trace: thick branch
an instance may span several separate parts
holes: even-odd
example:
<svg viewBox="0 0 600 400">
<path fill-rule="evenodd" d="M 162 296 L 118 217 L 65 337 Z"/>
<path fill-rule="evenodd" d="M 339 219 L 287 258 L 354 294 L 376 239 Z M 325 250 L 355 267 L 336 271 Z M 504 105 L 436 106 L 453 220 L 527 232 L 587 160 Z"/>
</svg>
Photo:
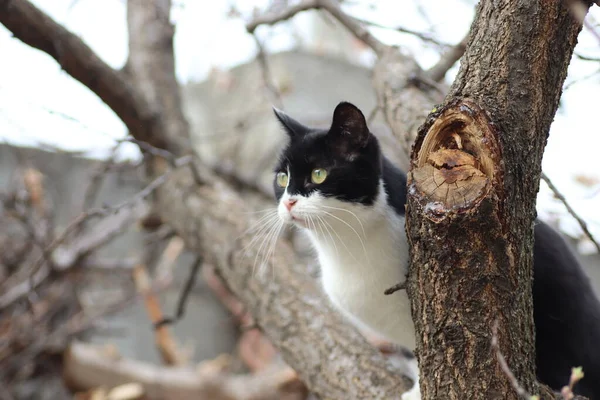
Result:
<svg viewBox="0 0 600 400">
<path fill-rule="evenodd" d="M 535 380 L 535 357 L 531 296 L 533 224 L 543 151 L 581 24 L 573 19 L 563 1 L 512 1 L 483 1 L 479 4 L 459 73 L 444 106 L 432 114 L 420 130 L 411 159 L 407 220 L 411 257 L 409 287 L 416 324 L 422 395 L 426 398 L 461 398 L 468 386 L 469 399 L 503 398 L 518 399 L 517 394 L 496 360 L 491 355 L 492 323 L 498 319 L 499 347 L 513 373 L 527 392 L 539 393 Z M 439 357 L 440 348 L 444 349 L 446 357 Z"/>
<path fill-rule="evenodd" d="M 125 358 L 111 349 L 77 342 L 73 342 L 65 353 L 63 374 L 69 385 L 77 390 L 89 390 L 101 387 L 110 388 L 134 382 L 140 385 L 146 398 L 154 400 L 162 399 L 173 400 L 222 400 L 229 399 L 242 400 L 279 399 L 286 395 L 286 386 L 293 384 L 296 378 L 291 370 L 269 370 L 253 375 L 233 375 L 223 370 L 228 366 L 226 360 L 215 359 L 201 364 L 196 368 L 186 367 L 163 367 Z M 302 396 L 302 388 L 298 389 L 298 397 Z"/>
<path fill-rule="evenodd" d="M 281 352 L 286 362 L 296 370 L 308 387 L 322 398 L 340 399 L 355 398 L 395 398 L 407 388 L 407 381 L 388 371 L 382 358 L 355 330 L 342 321 L 340 317 L 329 308 L 326 301 L 287 243 L 282 240 L 278 243 L 274 259 L 268 263 L 265 274 L 255 274 L 254 261 L 257 255 L 258 246 L 248 246 L 253 237 L 248 231 L 247 211 L 243 202 L 229 186 L 211 176 L 205 171 L 201 171 L 202 181 L 208 184 L 194 189 L 191 173 L 183 171 L 159 192 L 159 207 L 164 217 L 186 241 L 188 248 L 207 256 L 206 261 L 213 264 L 235 294 L 251 312 L 254 319 Z"/>
<path fill-rule="evenodd" d="M 453 67 L 456 62 L 460 59 L 465 52 L 468 38 L 468 35 L 459 42 L 459 43 L 452 47 L 441 56 L 437 63 L 426 72 L 428 78 L 436 82 L 442 81 L 449 69 Z"/>
<path fill-rule="evenodd" d="M 82 83 L 103 100 L 119 117 L 125 124 L 132 135 L 141 140 L 147 141 L 160 148 L 166 148 L 180 154 L 185 147 L 180 143 L 181 139 L 170 138 L 161 134 L 157 113 L 133 86 L 128 78 L 123 72 L 114 70 L 99 58 L 82 40 L 57 23 L 26 0 L 0 0 L 0 21 L 17 38 L 31 46 L 41 50 L 53 57 L 67 73 Z"/>
<path fill-rule="evenodd" d="M 344 323 L 339 316 L 328 308 L 315 284 L 306 274 L 288 245 L 281 243 L 278 248 L 278 257 L 269 266 L 278 268 L 273 278 L 270 273 L 262 277 L 253 275 L 254 248 L 245 258 L 243 248 L 251 239 L 251 235 L 245 234 L 247 215 L 243 200 L 225 183 L 206 171 L 201 172 L 202 186 L 198 187 L 198 176 L 194 177 L 190 170 L 175 172 L 165 186 L 158 190 L 159 210 L 166 221 L 176 229 L 190 247 L 212 262 L 236 295 L 245 303 L 257 322 L 281 351 L 288 364 L 296 369 L 309 388 L 323 398 L 339 399 L 354 398 L 395 398 L 407 388 L 409 383 L 387 369 L 383 357 L 363 339 L 357 331 Z M 172 71 L 167 60 L 156 60 L 148 54 L 167 50 L 167 54 L 155 54 L 158 58 L 172 56 L 170 50 L 172 34 L 165 26 L 169 18 L 163 14 L 167 3 L 157 0 L 152 5 L 142 4 L 154 11 L 140 10 L 140 18 L 129 15 L 130 36 L 139 37 L 147 34 L 151 38 L 135 40 L 127 69 L 137 84 L 147 88 L 134 88 L 122 84 L 122 76 L 113 71 L 103 69 L 104 74 L 116 80 L 109 82 L 102 81 L 102 86 L 88 85 L 93 91 L 112 94 L 117 89 L 137 90 L 153 111 L 153 118 L 163 120 L 151 126 L 162 128 L 165 132 L 152 131 L 150 142 L 155 145 L 165 144 L 160 138 L 167 142 L 166 148 L 181 150 L 174 142 L 187 126 L 176 113 L 176 93 L 163 93 L 161 90 L 174 90 Z M 23 0 L 18 0 L 11 3 L 22 12 L 16 14 L 11 7 L 9 14 L 13 17 L 9 29 L 27 33 L 30 25 L 38 23 L 32 15 L 43 19 L 50 27 L 42 32 L 32 28 L 33 36 L 22 35 L 24 42 L 34 45 L 48 37 L 54 39 L 59 32 L 69 39 L 68 53 L 75 68 L 65 69 L 79 79 L 87 83 L 98 65 L 105 67 L 80 40 L 57 25 Z M 132 130 L 131 134 L 138 140 L 149 138 L 142 129 Z M 132 105 L 114 103 L 118 115 L 128 116 L 120 107 L 126 110 Z M 134 9 L 143 8 L 140 0 L 131 0 L 129 4 Z M 2 1 L 2 23 L 6 20 L 7 1 Z M 153 68 L 141 60 L 158 62 L 160 66 Z M 175 103 L 167 105 L 161 103 L 163 95 Z M 99 61 L 91 64 L 85 64 L 84 59 Z M 42 47 L 47 51 L 54 51 L 53 47 Z"/>
<path fill-rule="evenodd" d="M 127 61 L 127 71 L 135 89 L 139 91 L 150 106 L 155 115 L 154 134 L 169 143 L 177 144 L 177 155 L 189 152 L 189 128 L 187 122 L 183 116 L 178 86 L 175 74 L 175 65 L 173 47 L 174 28 L 169 20 L 171 5 L 171 0 L 127 0 L 127 17 L 129 37 L 129 57 Z M 132 133 L 135 139 L 144 140 L 143 137 Z"/>
</svg>

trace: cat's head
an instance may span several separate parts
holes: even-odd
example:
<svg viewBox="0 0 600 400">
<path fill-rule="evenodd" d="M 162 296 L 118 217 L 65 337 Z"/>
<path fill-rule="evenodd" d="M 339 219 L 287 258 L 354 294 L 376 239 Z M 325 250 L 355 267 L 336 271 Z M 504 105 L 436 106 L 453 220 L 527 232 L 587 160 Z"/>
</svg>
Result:
<svg viewBox="0 0 600 400">
<path fill-rule="evenodd" d="M 382 159 L 379 145 L 375 137 L 369 130 L 364 116 L 358 108 L 348 102 L 342 102 L 335 109 L 330 129 L 315 129 L 307 127 L 277 109 L 275 113 L 291 140 L 282 153 L 275 170 L 274 183 L 275 194 L 278 201 L 278 213 L 281 221 L 294 224 L 311 229 L 311 218 L 325 218 L 329 213 L 344 219 L 348 217 L 339 210 L 362 208 L 373 205 L 379 193 Z"/>
</svg>

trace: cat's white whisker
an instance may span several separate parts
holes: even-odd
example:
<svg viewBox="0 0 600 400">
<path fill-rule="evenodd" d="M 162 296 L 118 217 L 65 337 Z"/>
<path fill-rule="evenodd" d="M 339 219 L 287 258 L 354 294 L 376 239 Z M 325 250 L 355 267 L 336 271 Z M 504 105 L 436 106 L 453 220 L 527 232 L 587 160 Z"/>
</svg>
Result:
<svg viewBox="0 0 600 400">
<path fill-rule="evenodd" d="M 266 233 L 262 235 L 261 234 L 261 238 L 260 245 L 256 251 L 253 264 L 252 274 L 255 275 L 256 271 L 257 264 L 259 264 L 258 261 L 261 256 L 264 247 L 267 241 L 267 239 L 275 228 L 277 226 L 276 223 L 272 223 Z M 259 267 L 259 271 L 260 273 L 260 269 Z"/>
<path fill-rule="evenodd" d="M 321 210 L 323 213 L 341 222 L 350 228 L 356 235 L 360 242 L 362 247 L 368 264 L 371 265 L 371 264 L 368 252 L 367 252 L 365 244 L 359 233 L 349 223 L 338 217 L 333 214 L 323 210 Z M 365 237 L 366 239 L 366 235 L 365 233 Z"/>
<path fill-rule="evenodd" d="M 276 228 L 282 224 L 278 218 L 273 218 L 267 222 L 264 226 L 260 228 L 259 232 L 244 249 L 246 249 L 255 246 L 260 240 L 260 245 L 257 250 L 254 258 L 253 269 L 253 274 L 255 273 L 256 267 L 257 262 L 262 253 L 264 247 L 268 239 L 272 233 Z"/>
<path fill-rule="evenodd" d="M 366 235 L 363 224 L 356 214 L 350 210 L 345 209 L 343 208 L 335 207 L 324 205 L 320 205 L 320 207 L 335 210 L 346 212 L 350 214 L 356 219 L 360 226 L 364 237 L 366 237 Z"/>
<path fill-rule="evenodd" d="M 243 249 L 245 251 L 253 246 L 274 224 L 280 222 L 277 215 L 273 215 L 265 220 L 261 220 L 253 225 L 249 230 L 247 230 L 246 234 L 251 232 L 253 228 L 259 225 L 261 226 L 256 229 L 256 231 L 254 236 L 251 240 Z"/>
<path fill-rule="evenodd" d="M 328 224 L 331 228 L 333 232 L 334 233 L 345 248 L 348 254 L 353 258 L 355 262 L 359 262 L 355 255 L 354 254 L 348 247 L 345 240 L 342 239 L 342 238 L 337 232 L 334 228 L 334 227 L 329 224 Z M 328 214 L 330 214 L 322 210 L 320 210 L 316 207 L 310 207 L 321 212 Z M 365 256 L 366 255 L 366 249 L 363 243 L 363 248 L 365 252 Z M 359 235 L 359 239 L 362 243 L 362 241 Z"/>
<path fill-rule="evenodd" d="M 261 214 L 275 211 L 276 213 L 276 208 L 271 207 L 269 208 L 259 210 L 251 211 L 246 211 L 241 214 L 247 215 L 250 215 Z"/>
<path fill-rule="evenodd" d="M 272 231 L 271 235 L 269 236 L 268 243 L 268 249 L 263 258 L 261 262 L 259 274 L 263 272 L 264 268 L 268 263 L 274 253 L 277 240 L 281 231 L 283 227 L 283 223 L 281 221 Z M 274 275 L 274 268 L 273 273 Z"/>
<path fill-rule="evenodd" d="M 278 218 L 277 211 L 276 207 L 265 211 L 269 211 L 271 212 L 265 215 L 264 215 L 256 221 L 252 223 L 250 227 L 245 230 L 241 235 L 239 235 L 237 239 L 238 239 L 247 234 L 255 230 L 258 232 L 259 230 L 263 228 L 265 224 L 273 218 Z"/>
<path fill-rule="evenodd" d="M 329 226 L 332 230 L 333 228 L 330 224 L 325 221 L 324 220 L 322 217 L 318 216 L 316 216 L 319 221 L 323 224 L 323 226 L 327 232 L 331 240 L 331 242 L 335 250 L 337 256 L 339 256 L 339 252 L 337 246 L 333 237 L 328 227 Z"/>
</svg>

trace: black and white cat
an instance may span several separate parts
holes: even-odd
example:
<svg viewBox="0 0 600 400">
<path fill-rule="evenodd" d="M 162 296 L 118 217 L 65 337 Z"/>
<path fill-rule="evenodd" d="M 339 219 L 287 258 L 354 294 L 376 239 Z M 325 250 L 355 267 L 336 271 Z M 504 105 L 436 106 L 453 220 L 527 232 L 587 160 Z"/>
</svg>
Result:
<svg viewBox="0 0 600 400">
<path fill-rule="evenodd" d="M 350 103 L 342 102 L 334 110 L 332 126 L 328 129 L 313 129 L 305 126 L 278 110 L 274 112 L 291 140 L 282 153 L 275 171 L 274 190 L 279 203 L 277 211 L 281 222 L 299 227 L 307 233 L 319 259 L 324 291 L 336 308 L 361 329 L 413 350 L 415 341 L 409 301 L 405 290 L 386 297 L 383 292 L 392 285 L 406 281 L 408 252 L 404 226 L 406 195 L 406 176 L 381 153 L 377 139 L 371 134 L 361 111 Z M 594 399 L 600 399 L 600 305 L 586 276 L 569 247 L 560 235 L 543 223 L 537 222 L 535 229 L 533 298 L 536 330 L 537 373 L 540 380 L 556 390 L 568 383 L 571 367 L 582 366 L 586 377 L 576 386 L 576 392 Z M 417 386 L 402 398 L 407 399 L 420 398 Z"/>
</svg>

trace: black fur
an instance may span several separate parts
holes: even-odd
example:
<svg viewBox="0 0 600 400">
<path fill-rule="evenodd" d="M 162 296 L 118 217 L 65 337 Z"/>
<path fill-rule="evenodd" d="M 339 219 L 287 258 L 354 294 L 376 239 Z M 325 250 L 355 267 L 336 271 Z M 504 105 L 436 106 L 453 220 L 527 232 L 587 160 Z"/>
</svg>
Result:
<svg viewBox="0 0 600 400">
<path fill-rule="evenodd" d="M 538 379 L 557 391 L 569 382 L 571 367 L 582 366 L 586 377 L 576 385 L 575 392 L 590 398 L 600 400 L 600 303 L 595 295 L 588 279 L 572 250 L 561 236 L 546 224 L 536 220 L 535 232 L 533 297 L 536 338 L 536 359 Z M 400 214 L 405 214 L 406 192 L 406 175 L 381 154 L 377 140 L 368 130 L 363 114 L 350 103 L 340 103 L 334 112 L 333 123 L 329 130 L 309 129 L 280 111 L 274 111 L 291 139 L 289 144 L 283 152 L 275 172 L 291 172 L 289 192 L 306 196 L 317 188 L 309 179 L 313 168 L 324 168 L 329 172 L 326 181 L 318 186 L 319 191 L 325 196 L 333 196 L 341 200 L 369 205 L 375 201 L 380 177 L 383 181 L 389 204 Z M 276 198 L 280 198 L 284 190 L 275 184 Z"/>
<path fill-rule="evenodd" d="M 538 379 L 557 391 L 569 381 L 571 367 L 582 366 L 585 376 L 576 386 L 575 392 L 593 399 L 600 399 L 600 304 L 586 275 L 570 247 L 559 234 L 546 224 L 537 221 L 534 231 L 534 273 L 533 292 L 534 314 L 536 333 L 536 359 Z"/>
<path fill-rule="evenodd" d="M 332 126 L 329 130 L 312 129 L 305 127 L 280 111 L 274 111 L 290 137 L 290 143 L 283 152 L 275 171 L 288 173 L 288 166 L 291 180 L 288 193 L 306 196 L 317 189 L 324 196 L 336 197 L 341 200 L 371 205 L 376 200 L 383 161 L 377 139 L 368 131 L 363 114 L 355 107 L 347 103 L 341 103 L 336 109 Z M 328 177 L 322 184 L 316 185 L 311 182 L 311 171 L 316 168 L 327 169 Z M 285 190 L 275 183 L 274 188 L 278 200 Z"/>
</svg>

